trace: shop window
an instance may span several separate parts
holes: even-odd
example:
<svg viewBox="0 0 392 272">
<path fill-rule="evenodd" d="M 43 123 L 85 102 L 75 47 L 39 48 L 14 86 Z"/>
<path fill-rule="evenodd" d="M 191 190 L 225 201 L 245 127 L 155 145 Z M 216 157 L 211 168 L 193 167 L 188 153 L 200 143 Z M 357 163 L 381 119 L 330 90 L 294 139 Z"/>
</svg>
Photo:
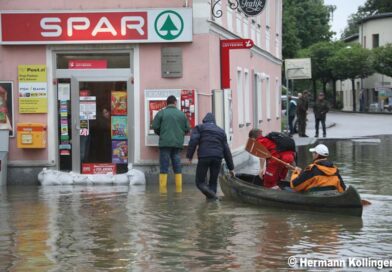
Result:
<svg viewBox="0 0 392 272">
<path fill-rule="evenodd" d="M 72 69 L 73 67 L 83 69 L 122 69 L 130 69 L 130 57 L 129 53 L 120 53 L 116 54 L 112 53 L 106 54 L 98 53 L 100 54 L 94 53 L 72 54 L 57 54 L 57 69 Z M 76 67 L 73 65 L 80 65 L 80 67 Z"/>
</svg>

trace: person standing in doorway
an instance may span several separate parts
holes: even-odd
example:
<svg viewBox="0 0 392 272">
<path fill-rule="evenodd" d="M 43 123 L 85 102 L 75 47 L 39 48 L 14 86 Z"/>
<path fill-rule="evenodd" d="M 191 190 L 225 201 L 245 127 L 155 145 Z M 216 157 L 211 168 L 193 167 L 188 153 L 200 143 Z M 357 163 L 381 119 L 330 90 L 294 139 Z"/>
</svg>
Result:
<svg viewBox="0 0 392 272">
<path fill-rule="evenodd" d="M 298 131 L 299 137 L 309 137 L 305 134 L 306 128 L 307 115 L 308 105 L 308 91 L 304 91 L 302 95 L 298 100 L 296 111 L 298 120 Z"/>
<path fill-rule="evenodd" d="M 198 162 L 196 172 L 196 185 L 201 192 L 209 199 L 215 200 L 218 199 L 216 195 L 217 191 L 217 181 L 222 161 L 223 157 L 224 158 L 231 175 L 234 176 L 234 166 L 231 152 L 229 148 L 225 131 L 216 125 L 216 122 L 213 113 L 207 113 L 203 120 L 203 123 L 195 127 L 192 132 L 187 152 L 187 157 L 190 163 L 191 162 L 197 146 L 198 146 Z M 208 187 L 205 181 L 206 179 L 207 171 L 209 171 L 210 177 Z"/>
<path fill-rule="evenodd" d="M 327 100 L 325 100 L 325 96 L 324 93 L 320 92 L 318 96 L 317 100 L 313 108 L 315 119 L 315 137 L 319 137 L 319 125 L 321 121 L 323 132 L 323 137 L 326 137 L 326 115 L 330 108 L 329 104 Z"/>
<path fill-rule="evenodd" d="M 289 132 L 290 136 L 292 136 L 295 132 L 295 128 L 293 123 L 296 115 L 297 102 L 293 99 L 292 100 L 292 96 L 289 95 L 288 98 L 289 103 L 288 106 L 288 114 Z"/>
<path fill-rule="evenodd" d="M 190 128 L 188 120 L 185 114 L 176 107 L 177 103 L 177 98 L 172 95 L 167 98 L 167 106 L 158 112 L 153 121 L 152 127 L 157 135 L 159 135 L 159 148 L 160 174 L 159 176 L 160 192 L 167 193 L 167 179 L 170 161 L 171 160 L 175 176 L 176 192 L 182 192 L 182 173 L 180 153 L 183 147 L 185 134 L 189 132 Z"/>
</svg>

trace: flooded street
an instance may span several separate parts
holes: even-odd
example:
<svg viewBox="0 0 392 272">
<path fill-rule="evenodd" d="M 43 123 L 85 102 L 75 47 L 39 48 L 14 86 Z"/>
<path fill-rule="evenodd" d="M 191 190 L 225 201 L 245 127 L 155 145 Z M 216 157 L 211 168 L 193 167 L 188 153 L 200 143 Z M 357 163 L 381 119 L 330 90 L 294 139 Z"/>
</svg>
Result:
<svg viewBox="0 0 392 272">
<path fill-rule="evenodd" d="M 0 197 L 0 271 L 192 271 L 250 271 L 280 268 L 284 271 L 288 269 L 287 260 L 289 256 L 304 257 L 318 259 L 358 257 L 390 258 L 392 254 L 392 188 L 391 183 L 392 137 L 384 137 L 374 140 L 323 142 L 330 148 L 331 158 L 339 167 L 344 180 L 358 189 L 363 199 L 369 200 L 373 205 L 365 207 L 362 218 L 288 210 L 256 207 L 231 201 L 207 202 L 192 183 L 184 185 L 183 194 L 174 193 L 174 182 L 170 180 L 169 194 L 160 196 L 157 183 L 146 187 L 110 186 L 87 187 L 83 186 L 23 187 L 11 186 L 2 190 Z M 301 148 L 298 161 L 301 167 L 312 158 L 305 148 Z"/>
</svg>

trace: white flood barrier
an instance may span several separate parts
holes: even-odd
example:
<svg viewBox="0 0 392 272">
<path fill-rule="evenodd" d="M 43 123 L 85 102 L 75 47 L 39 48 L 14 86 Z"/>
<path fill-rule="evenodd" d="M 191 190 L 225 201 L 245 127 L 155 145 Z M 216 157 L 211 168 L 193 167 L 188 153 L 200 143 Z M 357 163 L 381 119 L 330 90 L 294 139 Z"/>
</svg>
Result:
<svg viewBox="0 0 392 272">
<path fill-rule="evenodd" d="M 128 172 L 123 174 L 80 174 L 72 172 L 65 172 L 56 170 L 52 170 L 44 168 L 38 175 L 38 180 L 42 186 L 61 185 L 145 185 L 146 183 L 145 176 L 143 172 L 137 169 L 133 169 L 132 164 L 128 164 Z"/>
</svg>

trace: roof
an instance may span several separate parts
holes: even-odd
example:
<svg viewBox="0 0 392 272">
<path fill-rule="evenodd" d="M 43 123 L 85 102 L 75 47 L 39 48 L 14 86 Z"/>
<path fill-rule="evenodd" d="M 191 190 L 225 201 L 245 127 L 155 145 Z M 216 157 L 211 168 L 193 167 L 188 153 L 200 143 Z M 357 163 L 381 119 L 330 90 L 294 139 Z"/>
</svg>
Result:
<svg viewBox="0 0 392 272">
<path fill-rule="evenodd" d="M 387 12 L 389 13 L 382 13 L 366 17 L 366 18 L 361 19 L 358 23 L 359 24 L 364 23 L 368 21 L 380 19 L 391 17 L 392 19 L 392 12 Z"/>
<path fill-rule="evenodd" d="M 359 39 L 359 34 L 357 33 L 352 35 L 351 35 L 342 39 L 344 42 L 351 42 L 358 41 Z"/>
</svg>

